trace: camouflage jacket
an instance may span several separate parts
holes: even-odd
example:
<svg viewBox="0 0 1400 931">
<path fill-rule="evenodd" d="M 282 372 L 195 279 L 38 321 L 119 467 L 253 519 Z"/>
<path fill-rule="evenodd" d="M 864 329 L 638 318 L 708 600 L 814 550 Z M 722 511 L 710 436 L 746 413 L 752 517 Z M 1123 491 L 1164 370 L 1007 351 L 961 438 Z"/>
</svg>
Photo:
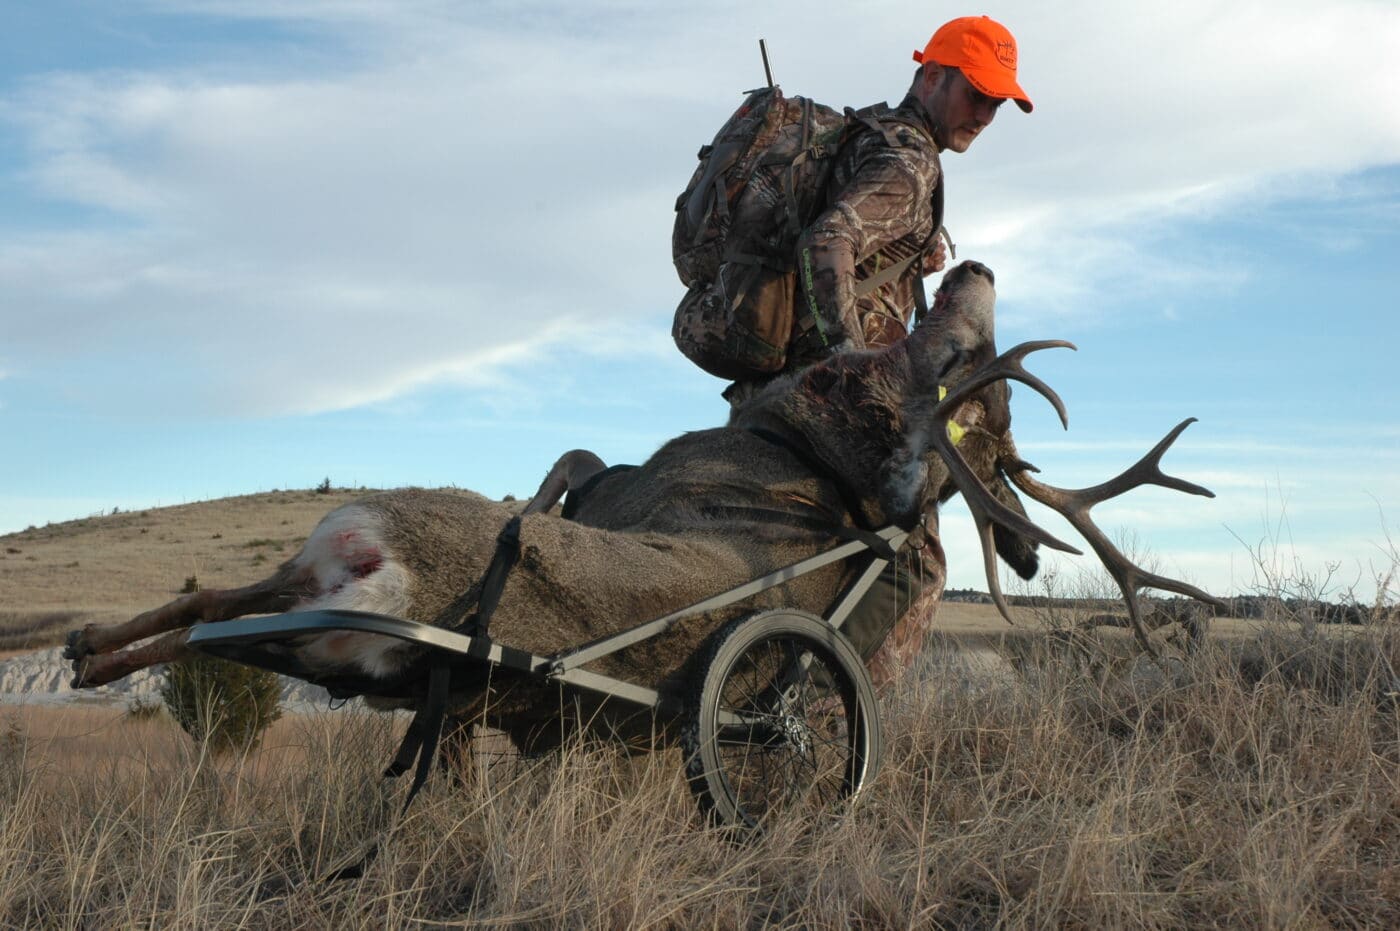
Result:
<svg viewBox="0 0 1400 931">
<path fill-rule="evenodd" d="M 902 143 L 892 147 L 875 131 L 862 131 L 838 154 L 828 186 L 827 206 L 801 234 L 796 251 L 802 316 L 810 312 L 817 321 L 791 347 L 787 369 L 800 368 L 827 355 L 835 344 L 848 337 L 858 346 L 885 346 L 900 338 L 914 312 L 914 282 L 921 283 L 922 275 L 907 274 L 859 299 L 854 294 L 857 282 L 931 245 L 943 218 L 935 215 L 934 194 L 942 179 L 938 150 L 923 109 L 914 96 L 909 96 L 889 115 L 899 122 L 886 122 Z"/>
</svg>

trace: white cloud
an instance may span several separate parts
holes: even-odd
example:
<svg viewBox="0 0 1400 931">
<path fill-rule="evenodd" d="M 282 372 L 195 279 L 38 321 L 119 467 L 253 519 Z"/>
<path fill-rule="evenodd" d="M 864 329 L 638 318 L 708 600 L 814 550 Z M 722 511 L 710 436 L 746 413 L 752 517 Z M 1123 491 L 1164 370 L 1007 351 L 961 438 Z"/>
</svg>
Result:
<svg viewBox="0 0 1400 931">
<path fill-rule="evenodd" d="M 432 382 L 490 382 L 511 365 L 580 346 L 605 352 L 615 330 L 657 329 L 680 294 L 669 265 L 670 208 L 698 146 L 760 72 L 753 43 L 732 33 L 739 13 L 769 41 L 780 80 L 833 104 L 899 97 L 911 73 L 908 53 L 936 23 L 911 26 L 907 5 L 715 4 L 703 11 L 613 1 L 584 7 L 544 3 L 163 2 L 177 12 L 293 21 L 334 36 L 344 51 L 314 73 L 213 62 L 207 69 L 40 76 L 0 100 L 0 116 L 22 133 L 31 187 L 116 220 L 0 241 L 0 288 L 9 362 L 22 371 L 87 368 L 94 355 L 124 361 L 83 391 L 91 405 L 232 413 L 322 411 L 387 399 Z M 968 157 L 949 157 L 949 223 L 967 253 L 997 267 L 1005 298 L 1032 296 L 1063 315 L 1097 313 L 1116 293 L 1165 284 L 1236 288 L 1249 274 L 1227 263 L 1182 264 L 1153 253 L 1150 238 L 1171 222 L 1318 187 L 1320 180 L 1400 157 L 1400 113 L 1354 88 L 1400 86 L 1400 63 L 1379 51 L 1400 46 L 1400 10 L 1378 3 L 1179 4 L 1170 16 L 1114 5 L 1012 5 L 1000 15 L 1021 36 L 1022 76 L 1038 107 L 1030 117 L 1010 110 Z M 133 367 L 159 373 L 145 384 L 127 377 Z M 1375 43 L 1376 55 L 1357 54 L 1355 35 Z"/>
</svg>

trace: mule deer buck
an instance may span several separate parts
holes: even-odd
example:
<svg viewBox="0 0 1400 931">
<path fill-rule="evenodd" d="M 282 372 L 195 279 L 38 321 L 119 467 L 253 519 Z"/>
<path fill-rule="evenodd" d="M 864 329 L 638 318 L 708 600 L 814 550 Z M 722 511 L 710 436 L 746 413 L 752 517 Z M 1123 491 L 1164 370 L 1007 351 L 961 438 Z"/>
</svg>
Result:
<svg viewBox="0 0 1400 931">
<path fill-rule="evenodd" d="M 1024 344 L 996 358 L 993 339 L 994 285 L 989 269 L 966 261 L 946 274 L 929 314 L 906 340 L 887 349 L 841 355 L 775 383 L 736 412 L 730 426 L 680 435 L 637 468 L 607 471 L 594 455 L 576 450 L 557 462 L 519 522 L 519 562 L 505 583 L 490 635 L 504 644 L 546 655 L 637 625 L 830 548 L 834 535 L 897 523 L 906 528 L 955 491 L 963 493 L 978 525 L 991 592 L 1004 615 L 1008 612 L 997 583 L 994 548 L 1034 564 L 1031 540 L 1078 553 L 1027 520 L 1002 478 L 1061 513 L 1085 536 L 1121 585 L 1139 639 L 1149 651 L 1136 592 L 1147 585 L 1214 602 L 1195 586 L 1143 572 L 1121 555 L 1088 518 L 1089 507 L 1147 482 L 1209 496 L 1204 488 L 1161 474 L 1157 462 L 1188 420 L 1125 474 L 1094 488 L 1071 492 L 1036 482 L 1010 439 L 1005 379 L 1020 380 L 1047 397 L 1066 421 L 1060 398 L 1021 365 L 1030 351 L 1071 345 L 1057 340 Z M 119 625 L 87 627 L 69 636 L 76 687 L 98 687 L 145 667 L 186 657 L 189 626 L 252 614 L 338 608 L 372 612 L 451 627 L 469 611 L 513 506 L 479 496 L 409 489 L 383 493 L 337 508 L 321 521 L 301 551 L 264 580 L 240 589 L 192 593 Z M 597 671 L 659 690 L 677 686 L 687 675 L 687 661 L 721 623 L 759 609 L 782 606 L 820 613 L 849 585 L 856 570 L 841 561 L 763 592 L 741 606 L 688 617 L 660 636 L 601 659 Z M 285 645 L 289 670 L 311 681 L 360 683 L 359 692 L 414 674 L 423 647 L 364 632 L 309 634 Z M 499 669 L 454 697 L 458 707 L 519 738 L 558 718 L 558 702 L 540 682 Z M 568 490 L 567 519 L 548 511 Z M 967 435 L 960 444 L 950 437 L 950 420 Z"/>
</svg>

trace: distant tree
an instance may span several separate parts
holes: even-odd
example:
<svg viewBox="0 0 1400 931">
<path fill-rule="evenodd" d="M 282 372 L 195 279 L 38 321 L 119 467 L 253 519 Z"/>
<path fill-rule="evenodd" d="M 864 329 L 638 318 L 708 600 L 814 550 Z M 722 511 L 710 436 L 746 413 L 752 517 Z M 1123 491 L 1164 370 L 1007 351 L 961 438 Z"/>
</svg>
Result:
<svg viewBox="0 0 1400 931">
<path fill-rule="evenodd" d="M 318 494 L 329 494 L 333 491 L 331 481 L 327 475 L 320 484 L 316 486 L 315 491 Z"/>
</svg>

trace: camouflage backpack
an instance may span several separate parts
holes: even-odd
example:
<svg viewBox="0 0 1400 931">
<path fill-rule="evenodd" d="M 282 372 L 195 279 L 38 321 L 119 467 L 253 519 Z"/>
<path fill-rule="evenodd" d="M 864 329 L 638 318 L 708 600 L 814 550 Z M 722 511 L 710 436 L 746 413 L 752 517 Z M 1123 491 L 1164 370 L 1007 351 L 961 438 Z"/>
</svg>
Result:
<svg viewBox="0 0 1400 931">
<path fill-rule="evenodd" d="M 797 316 L 796 242 L 802 230 L 826 207 L 824 196 L 838 150 L 853 133 L 864 126 L 881 133 L 889 145 L 899 145 L 896 136 L 880 123 L 884 105 L 842 113 L 799 96 L 785 98 L 777 86 L 755 89 L 699 154 L 700 163 L 676 204 L 677 215 L 673 232 L 673 260 L 682 283 L 689 289 L 677 308 L 671 334 L 681 352 L 711 375 L 742 381 L 783 370 L 792 338 L 812 321 Z M 859 297 L 895 279 L 922 257 L 922 252 L 894 263 L 856 286 Z M 935 196 L 941 200 L 941 183 Z"/>
</svg>

